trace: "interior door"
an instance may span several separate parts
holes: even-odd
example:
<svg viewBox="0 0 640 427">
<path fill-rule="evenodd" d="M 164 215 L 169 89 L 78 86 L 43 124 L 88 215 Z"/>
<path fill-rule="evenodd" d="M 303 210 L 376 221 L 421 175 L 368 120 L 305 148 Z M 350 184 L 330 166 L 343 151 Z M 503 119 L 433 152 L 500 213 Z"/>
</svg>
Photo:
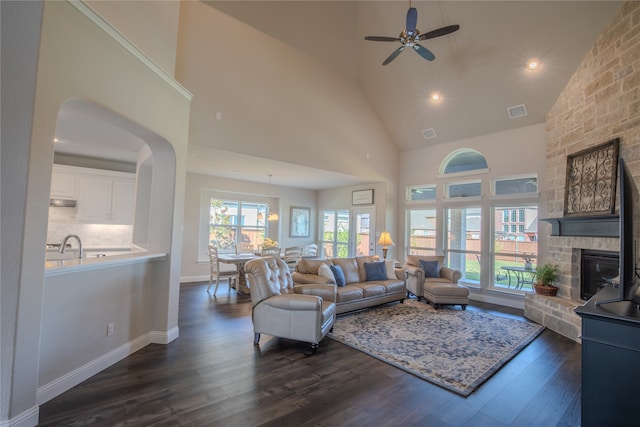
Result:
<svg viewBox="0 0 640 427">
<path fill-rule="evenodd" d="M 352 225 L 350 228 L 350 234 L 351 252 L 356 256 L 360 256 L 373 255 L 375 252 L 375 207 L 367 207 L 365 208 L 354 208 L 352 211 Z"/>
</svg>

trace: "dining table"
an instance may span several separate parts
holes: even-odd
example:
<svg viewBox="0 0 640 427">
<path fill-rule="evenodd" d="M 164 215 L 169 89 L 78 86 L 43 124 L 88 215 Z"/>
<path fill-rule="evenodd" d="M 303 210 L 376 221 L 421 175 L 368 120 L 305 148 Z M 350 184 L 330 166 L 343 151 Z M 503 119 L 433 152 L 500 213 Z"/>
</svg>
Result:
<svg viewBox="0 0 640 427">
<path fill-rule="evenodd" d="M 238 271 L 239 276 L 237 285 L 236 290 L 239 294 L 248 295 L 250 292 L 249 288 L 247 284 L 246 276 L 244 266 L 247 262 L 254 259 L 259 258 L 259 256 L 252 253 L 242 253 L 238 254 L 219 254 L 218 259 L 221 262 L 227 264 L 235 264 Z"/>
</svg>

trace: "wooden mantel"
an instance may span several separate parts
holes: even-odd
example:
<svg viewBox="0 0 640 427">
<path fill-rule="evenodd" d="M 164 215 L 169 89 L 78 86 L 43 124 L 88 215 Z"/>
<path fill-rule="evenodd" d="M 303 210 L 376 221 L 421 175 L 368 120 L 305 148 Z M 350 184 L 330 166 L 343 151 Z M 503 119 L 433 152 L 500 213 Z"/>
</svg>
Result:
<svg viewBox="0 0 640 427">
<path fill-rule="evenodd" d="M 619 215 L 614 215 L 591 216 L 577 217 L 547 218 L 540 220 L 550 223 L 552 226 L 551 236 L 576 237 L 610 237 L 619 238 Z"/>
</svg>

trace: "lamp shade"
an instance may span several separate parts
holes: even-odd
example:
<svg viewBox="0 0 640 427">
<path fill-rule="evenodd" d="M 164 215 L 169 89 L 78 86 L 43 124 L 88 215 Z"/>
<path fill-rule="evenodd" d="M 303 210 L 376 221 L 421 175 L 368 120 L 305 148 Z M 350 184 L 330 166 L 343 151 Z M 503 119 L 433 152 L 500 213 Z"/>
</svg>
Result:
<svg viewBox="0 0 640 427">
<path fill-rule="evenodd" d="M 378 241 L 377 244 L 382 246 L 385 247 L 389 246 L 393 246 L 395 245 L 391 237 L 389 232 L 385 231 L 381 233 Z"/>
</svg>

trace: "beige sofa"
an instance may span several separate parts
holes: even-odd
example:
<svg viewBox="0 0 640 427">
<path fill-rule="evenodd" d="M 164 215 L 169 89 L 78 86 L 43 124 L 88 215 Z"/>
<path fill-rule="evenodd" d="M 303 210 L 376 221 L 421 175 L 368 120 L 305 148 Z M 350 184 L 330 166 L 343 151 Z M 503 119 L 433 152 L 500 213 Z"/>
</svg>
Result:
<svg viewBox="0 0 640 427">
<path fill-rule="evenodd" d="M 458 284 L 458 280 L 462 277 L 462 272 L 444 266 L 444 256 L 431 256 L 407 255 L 404 269 L 406 276 L 406 284 L 408 292 L 415 295 L 419 300 L 424 298 L 433 304 L 436 308 L 440 305 L 461 305 L 464 310 L 469 303 L 469 288 Z M 425 270 L 421 266 L 420 260 L 430 262 L 437 262 L 437 268 L 429 274 L 425 274 Z"/>
<path fill-rule="evenodd" d="M 320 266 L 324 264 L 340 266 L 344 273 L 346 285 L 342 287 L 336 286 L 336 314 L 355 310 L 395 301 L 403 302 L 406 297 L 406 289 L 403 269 L 387 268 L 388 276 L 383 280 L 367 281 L 366 271 L 364 266 L 365 262 L 378 262 L 382 261 L 379 256 L 365 256 L 363 257 L 326 259 L 322 260 L 315 260 L 303 259 L 299 261 L 292 275 L 296 288 L 296 292 L 305 292 L 304 285 L 315 284 L 336 284 L 334 280 L 318 274 Z M 396 276 L 392 279 L 388 279 L 391 269 Z"/>
</svg>

